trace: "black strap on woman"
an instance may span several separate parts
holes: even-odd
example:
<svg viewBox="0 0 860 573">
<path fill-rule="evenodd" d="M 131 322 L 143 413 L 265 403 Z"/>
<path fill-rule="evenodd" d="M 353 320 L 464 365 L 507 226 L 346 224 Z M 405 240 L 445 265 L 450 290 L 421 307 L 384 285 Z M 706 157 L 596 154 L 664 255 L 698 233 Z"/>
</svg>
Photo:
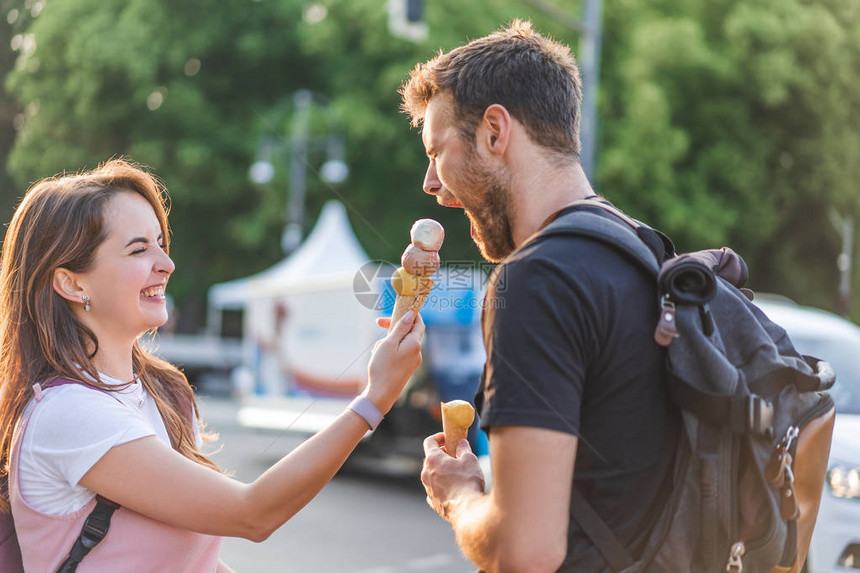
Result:
<svg viewBox="0 0 860 573">
<path fill-rule="evenodd" d="M 76 540 L 67 558 L 57 571 L 57 573 L 74 573 L 82 560 L 91 550 L 103 540 L 107 533 L 113 513 L 120 505 L 97 494 L 97 503 L 95 507 L 86 519 L 80 534 Z"/>
</svg>

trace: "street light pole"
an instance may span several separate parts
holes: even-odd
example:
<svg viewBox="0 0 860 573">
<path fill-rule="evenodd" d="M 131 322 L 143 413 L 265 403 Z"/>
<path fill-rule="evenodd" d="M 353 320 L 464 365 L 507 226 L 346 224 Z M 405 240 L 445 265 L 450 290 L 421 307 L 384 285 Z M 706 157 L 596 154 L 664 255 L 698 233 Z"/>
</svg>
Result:
<svg viewBox="0 0 860 573">
<path fill-rule="evenodd" d="M 258 185 L 269 183 L 274 177 L 276 172 L 272 157 L 281 152 L 290 152 L 290 173 L 287 191 L 286 222 L 281 238 L 281 246 L 286 255 L 291 253 L 302 243 L 305 212 L 305 202 L 310 154 L 324 149 L 327 159 L 320 168 L 318 175 L 323 182 L 329 185 L 341 184 L 348 176 L 349 169 L 344 159 L 345 154 L 343 136 L 337 114 L 327 113 L 326 131 L 324 135 L 311 135 L 310 130 L 310 120 L 315 106 L 326 108 L 330 102 L 325 97 L 305 89 L 286 97 L 274 107 L 281 108 L 288 101 L 292 104 L 290 120 L 291 130 L 289 139 L 263 134 L 258 147 L 256 157 L 249 170 L 249 178 Z"/>
<path fill-rule="evenodd" d="M 293 96 L 294 110 L 291 138 L 290 171 L 289 198 L 287 208 L 287 222 L 282 236 L 281 245 L 284 252 L 288 254 L 295 250 L 302 241 L 307 179 L 309 121 L 313 102 L 313 94 L 307 90 L 299 90 Z"/>
<path fill-rule="evenodd" d="M 581 72 L 582 88 L 581 119 L 580 123 L 581 151 L 580 161 L 584 171 L 594 186 L 596 177 L 594 172 L 597 138 L 597 104 L 602 34 L 602 0 L 584 0 L 582 22 L 547 0 L 522 0 L 531 6 L 571 29 L 580 33 L 579 61 Z"/>
<path fill-rule="evenodd" d="M 582 76 L 582 105 L 581 128 L 582 147 L 581 152 L 581 163 L 588 178 L 594 185 L 596 176 L 594 172 L 597 140 L 597 106 L 602 28 L 602 0 L 585 0 L 584 9 L 584 17 L 580 47 L 580 53 Z"/>
<path fill-rule="evenodd" d="M 846 317 L 850 317 L 852 305 L 851 281 L 852 267 L 852 250 L 854 234 L 854 221 L 853 217 L 847 216 L 841 219 L 842 250 L 838 257 L 837 263 L 840 274 L 838 304 L 838 310 L 839 314 Z"/>
</svg>

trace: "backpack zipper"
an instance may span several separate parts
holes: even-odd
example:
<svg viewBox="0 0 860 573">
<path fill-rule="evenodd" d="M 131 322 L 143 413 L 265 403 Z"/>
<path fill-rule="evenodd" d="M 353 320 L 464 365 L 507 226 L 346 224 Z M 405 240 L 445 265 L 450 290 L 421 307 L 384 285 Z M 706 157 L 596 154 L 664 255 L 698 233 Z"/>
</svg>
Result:
<svg viewBox="0 0 860 573">
<path fill-rule="evenodd" d="M 725 570 L 730 573 L 741 573 L 743 570 L 743 565 L 742 558 L 746 551 L 745 544 L 742 540 L 733 544 L 730 554 L 728 562 Z"/>
<path fill-rule="evenodd" d="M 810 408 L 804 415 L 795 425 L 798 429 L 803 430 L 805 426 L 815 418 L 828 411 L 835 406 L 832 398 L 829 393 L 824 392 L 819 394 L 820 398 L 818 403 Z"/>
<path fill-rule="evenodd" d="M 802 431 L 808 423 L 834 407 L 832 397 L 827 393 L 821 393 L 819 402 L 813 406 L 794 424 L 787 429 L 786 433 L 794 434 L 793 430 Z M 746 543 L 741 539 L 732 546 L 727 567 L 727 571 L 733 573 L 740 573 L 743 568 L 743 564 L 740 558 L 746 553 L 747 549 Z M 770 542 L 775 534 L 775 528 L 772 528 L 768 535 L 760 539 L 754 544 L 749 546 L 750 551 L 754 551 Z M 792 453 L 793 457 L 796 451 L 797 437 L 796 436 L 791 439 Z M 730 568 L 733 566 L 740 567 L 735 569 Z"/>
</svg>

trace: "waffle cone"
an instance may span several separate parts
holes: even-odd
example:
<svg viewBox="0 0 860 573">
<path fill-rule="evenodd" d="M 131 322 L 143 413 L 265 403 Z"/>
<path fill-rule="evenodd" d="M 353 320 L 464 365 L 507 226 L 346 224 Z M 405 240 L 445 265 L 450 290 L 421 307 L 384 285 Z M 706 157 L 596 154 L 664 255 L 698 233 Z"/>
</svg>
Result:
<svg viewBox="0 0 860 573">
<path fill-rule="evenodd" d="M 389 333 L 393 329 L 397 322 L 401 320 L 410 309 L 417 313 L 419 312 L 427 298 L 426 293 L 425 295 L 411 296 L 398 295 L 396 298 L 389 329 Z"/>
<path fill-rule="evenodd" d="M 445 442 L 446 450 L 451 457 L 456 457 L 456 450 L 457 446 L 462 440 L 467 438 L 468 428 L 454 427 L 445 427 L 444 418 L 443 419 L 443 428 L 445 436 Z"/>
</svg>

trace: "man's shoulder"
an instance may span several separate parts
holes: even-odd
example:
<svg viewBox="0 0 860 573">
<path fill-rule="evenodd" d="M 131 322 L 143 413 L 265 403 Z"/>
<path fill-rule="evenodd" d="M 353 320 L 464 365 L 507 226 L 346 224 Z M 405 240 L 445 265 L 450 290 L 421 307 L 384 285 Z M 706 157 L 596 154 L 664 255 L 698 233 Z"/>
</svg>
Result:
<svg viewBox="0 0 860 573">
<path fill-rule="evenodd" d="M 535 276 L 548 273 L 578 281 L 586 277 L 600 277 L 612 273 L 615 268 L 633 267 L 627 257 L 620 249 L 600 240 L 580 235 L 570 234 L 552 234 L 544 236 L 537 236 L 510 255 L 507 259 L 498 265 L 491 276 L 491 282 L 496 283 L 514 280 L 527 280 Z"/>
</svg>

